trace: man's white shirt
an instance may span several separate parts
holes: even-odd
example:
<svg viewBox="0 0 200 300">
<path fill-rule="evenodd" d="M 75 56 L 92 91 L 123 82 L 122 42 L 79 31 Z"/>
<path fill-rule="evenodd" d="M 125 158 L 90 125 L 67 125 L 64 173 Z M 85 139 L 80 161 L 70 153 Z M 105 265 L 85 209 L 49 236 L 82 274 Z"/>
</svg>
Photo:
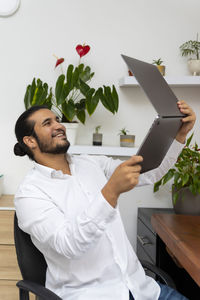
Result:
<svg viewBox="0 0 200 300">
<path fill-rule="evenodd" d="M 85 155 L 75 156 L 66 155 L 70 166 L 71 176 L 36 163 L 33 169 L 29 171 L 22 183 L 21 183 L 15 196 L 15 206 L 20 228 L 29 234 L 34 244 L 43 254 L 47 262 L 46 287 L 53 291 L 64 300 L 129 300 L 129 289 L 136 300 L 155 300 L 159 297 L 160 289 L 157 283 L 151 278 L 146 276 L 140 263 L 127 238 L 121 219 L 118 207 L 114 208 L 104 199 L 101 190 L 115 169 L 122 161 L 102 156 L 89 156 Z M 162 177 L 175 162 L 181 150 L 183 145 L 174 141 L 160 167 L 156 169 L 140 175 L 138 186 L 152 184 Z"/>
</svg>

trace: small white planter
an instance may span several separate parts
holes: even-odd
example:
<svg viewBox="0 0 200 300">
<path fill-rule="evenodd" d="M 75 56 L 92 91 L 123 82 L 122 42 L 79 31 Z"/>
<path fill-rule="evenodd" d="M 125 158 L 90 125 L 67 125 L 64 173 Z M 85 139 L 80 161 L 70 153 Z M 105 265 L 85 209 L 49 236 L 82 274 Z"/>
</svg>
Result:
<svg viewBox="0 0 200 300">
<path fill-rule="evenodd" d="M 120 135 L 120 146 L 123 147 L 134 147 L 135 143 L 135 135 Z"/>
<path fill-rule="evenodd" d="M 93 145 L 96 146 L 102 146 L 102 142 L 103 134 L 99 133 L 93 133 Z"/>
<path fill-rule="evenodd" d="M 192 59 L 190 60 L 188 60 L 188 68 L 190 72 L 193 76 L 197 76 L 200 75 L 200 60 L 196 60 Z"/>
<path fill-rule="evenodd" d="M 66 128 L 66 132 L 67 138 L 70 143 L 71 146 L 76 144 L 76 140 L 77 132 L 79 125 L 79 123 L 62 123 L 65 127 Z"/>
</svg>

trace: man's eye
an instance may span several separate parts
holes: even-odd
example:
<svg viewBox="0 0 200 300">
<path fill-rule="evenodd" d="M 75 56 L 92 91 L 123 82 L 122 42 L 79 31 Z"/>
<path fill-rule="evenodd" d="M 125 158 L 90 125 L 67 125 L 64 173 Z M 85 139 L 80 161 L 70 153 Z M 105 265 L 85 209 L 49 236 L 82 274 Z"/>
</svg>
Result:
<svg viewBox="0 0 200 300">
<path fill-rule="evenodd" d="M 50 121 L 46 121 L 48 122 L 45 122 L 44 126 L 49 125 L 50 125 Z"/>
</svg>

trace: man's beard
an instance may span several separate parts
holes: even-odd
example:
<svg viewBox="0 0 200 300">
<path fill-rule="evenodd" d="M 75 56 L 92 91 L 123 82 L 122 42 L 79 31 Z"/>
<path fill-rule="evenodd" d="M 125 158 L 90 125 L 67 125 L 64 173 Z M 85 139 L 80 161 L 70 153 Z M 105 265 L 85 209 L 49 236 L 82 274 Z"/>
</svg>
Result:
<svg viewBox="0 0 200 300">
<path fill-rule="evenodd" d="M 63 154 L 67 152 L 70 145 L 70 143 L 66 138 L 66 143 L 62 145 L 57 145 L 54 147 L 49 147 L 49 145 L 48 144 L 41 141 L 35 132 L 34 133 L 34 137 L 36 138 L 39 148 L 42 153 L 57 154 Z"/>
</svg>

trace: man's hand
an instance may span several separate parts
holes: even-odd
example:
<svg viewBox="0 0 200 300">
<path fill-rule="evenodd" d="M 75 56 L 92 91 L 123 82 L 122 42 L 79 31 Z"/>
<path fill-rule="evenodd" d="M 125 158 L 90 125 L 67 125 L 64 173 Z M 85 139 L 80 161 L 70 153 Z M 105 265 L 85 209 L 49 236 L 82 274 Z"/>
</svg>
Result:
<svg viewBox="0 0 200 300">
<path fill-rule="evenodd" d="M 182 113 L 188 115 L 182 119 L 182 123 L 181 127 L 178 132 L 176 138 L 177 141 L 181 143 L 185 143 L 186 137 L 188 133 L 193 127 L 195 123 L 196 119 L 196 116 L 194 112 L 191 108 L 185 101 L 182 100 L 177 102 L 178 107 Z"/>
<path fill-rule="evenodd" d="M 118 197 L 121 193 L 126 192 L 130 190 L 135 187 L 138 183 L 138 179 L 140 174 L 141 168 L 142 167 L 138 164 L 144 159 L 140 156 L 132 156 L 132 157 L 119 165 L 115 170 L 107 183 L 102 190 L 102 193 L 105 199 L 114 207 L 116 206 Z"/>
</svg>

